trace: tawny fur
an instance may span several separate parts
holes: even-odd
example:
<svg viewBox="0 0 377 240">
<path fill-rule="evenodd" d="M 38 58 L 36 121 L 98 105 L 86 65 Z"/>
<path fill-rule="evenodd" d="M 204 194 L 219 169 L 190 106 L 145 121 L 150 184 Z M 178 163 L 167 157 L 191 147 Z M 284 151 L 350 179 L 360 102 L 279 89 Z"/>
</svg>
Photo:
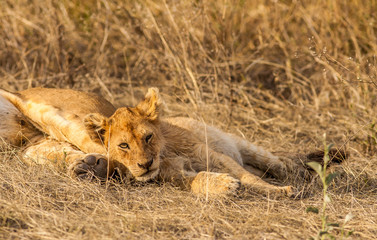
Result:
<svg viewBox="0 0 377 240">
<path fill-rule="evenodd" d="M 35 142 L 42 137 L 42 133 L 36 129 L 24 115 L 12 104 L 6 99 L 0 95 L 0 120 L 1 118 L 0 127 L 0 146 L 3 148 L 9 146 L 20 147 L 27 144 L 31 142 Z"/>
<path fill-rule="evenodd" d="M 72 173 L 83 173 L 79 170 L 93 170 L 103 177 L 104 170 L 110 176 L 116 167 L 126 174 L 130 174 L 139 181 L 146 181 L 153 178 L 171 182 L 189 189 L 198 194 L 232 194 L 237 188 L 239 183 L 260 193 L 291 194 L 292 190 L 290 186 L 283 187 L 271 185 L 245 169 L 245 167 L 258 174 L 267 172 L 278 178 L 283 179 L 295 169 L 301 168 L 289 160 L 283 161 L 279 158 L 245 140 L 195 120 L 186 118 L 172 118 L 166 119 L 160 118 L 161 99 L 157 89 L 153 88 L 149 89 L 144 99 L 135 107 L 114 109 L 112 105 L 103 99 L 92 95 L 71 90 L 65 90 L 36 88 L 16 93 L 1 91 L 0 93 L 22 112 L 32 124 L 55 140 L 46 140 L 31 146 L 25 151 L 27 158 L 42 158 L 49 159 L 63 157 L 58 154 L 51 154 L 51 152 L 65 152 L 65 159 Z M 105 158 L 109 159 L 109 164 L 99 166 Z M 58 141 L 63 141 L 71 143 L 62 143 Z M 38 162 L 45 163 L 44 159 Z"/>
<path fill-rule="evenodd" d="M 0 89 L 0 94 L 10 102 L 40 130 L 53 138 L 57 140 L 70 142 L 84 152 L 95 152 L 105 154 L 105 150 L 102 145 L 91 141 L 82 120 L 88 113 L 100 113 L 105 116 L 110 116 L 114 113 L 115 109 L 111 104 L 104 99 L 92 94 L 66 89 L 33 88 L 15 93 L 11 93 Z"/>
</svg>

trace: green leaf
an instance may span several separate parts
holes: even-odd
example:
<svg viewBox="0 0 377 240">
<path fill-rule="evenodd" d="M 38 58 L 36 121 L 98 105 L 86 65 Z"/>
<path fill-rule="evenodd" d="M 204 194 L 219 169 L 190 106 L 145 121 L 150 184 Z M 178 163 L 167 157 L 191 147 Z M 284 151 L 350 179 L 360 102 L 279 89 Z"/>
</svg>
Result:
<svg viewBox="0 0 377 240">
<path fill-rule="evenodd" d="M 308 163 L 307 164 L 307 165 L 317 172 L 320 177 L 322 178 L 323 175 L 322 168 L 321 164 L 317 163 L 319 162 L 310 162 Z"/>
<path fill-rule="evenodd" d="M 320 231 L 319 234 L 319 236 L 325 235 L 329 234 L 328 231 Z"/>
<path fill-rule="evenodd" d="M 347 233 L 346 237 L 348 237 L 352 235 L 354 231 L 355 230 L 352 230 L 348 232 Z"/>
<path fill-rule="evenodd" d="M 325 225 L 335 227 L 339 227 L 339 224 L 337 223 L 328 223 Z"/>
<path fill-rule="evenodd" d="M 306 208 L 306 211 L 307 213 L 310 212 L 317 214 L 319 213 L 319 209 L 315 207 L 310 206 Z"/>
<path fill-rule="evenodd" d="M 328 151 L 331 150 L 334 145 L 335 144 L 331 143 L 327 146 Z"/>
<path fill-rule="evenodd" d="M 332 181 L 338 174 L 339 173 L 330 173 L 332 174 L 328 174 L 326 177 L 325 181 L 326 185 L 329 185 Z"/>
</svg>

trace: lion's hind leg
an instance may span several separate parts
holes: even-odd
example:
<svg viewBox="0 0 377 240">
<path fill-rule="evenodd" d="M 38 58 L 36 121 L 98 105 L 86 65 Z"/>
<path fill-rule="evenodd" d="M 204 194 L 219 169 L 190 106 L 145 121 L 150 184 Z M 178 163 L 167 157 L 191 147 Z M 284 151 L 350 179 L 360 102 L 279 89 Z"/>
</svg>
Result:
<svg viewBox="0 0 377 240">
<path fill-rule="evenodd" d="M 281 157 L 276 156 L 268 151 L 245 140 L 234 136 L 234 137 L 237 142 L 237 146 L 241 154 L 244 165 L 249 165 L 262 171 L 268 173 L 277 178 L 284 180 L 289 177 L 290 174 L 295 171 L 304 171 L 304 169 L 299 167 L 292 159 Z"/>
<path fill-rule="evenodd" d="M 30 163 L 44 164 L 52 166 L 59 169 L 66 169 L 71 176 L 76 176 L 83 179 L 97 177 L 104 180 L 109 175 L 108 172 L 111 174 L 113 170 L 109 168 L 107 159 L 105 156 L 95 153 L 86 154 L 76 149 L 70 144 L 66 142 L 61 142 L 47 138 L 39 142 L 24 149 L 22 156 L 25 162 Z"/>
<path fill-rule="evenodd" d="M 253 174 L 248 171 L 235 160 L 228 156 L 224 154 L 216 152 L 211 149 L 207 149 L 204 144 L 197 146 L 197 152 L 202 158 L 202 161 L 208 161 L 209 171 L 221 173 L 226 173 L 234 178 L 239 179 L 241 184 L 247 188 L 251 188 L 253 191 L 264 194 L 268 194 L 269 193 L 277 195 L 286 195 L 290 196 L 293 192 L 292 186 L 276 186 L 268 183 L 263 180 L 259 177 Z M 203 156 L 208 156 L 208 160 L 205 158 Z"/>
</svg>

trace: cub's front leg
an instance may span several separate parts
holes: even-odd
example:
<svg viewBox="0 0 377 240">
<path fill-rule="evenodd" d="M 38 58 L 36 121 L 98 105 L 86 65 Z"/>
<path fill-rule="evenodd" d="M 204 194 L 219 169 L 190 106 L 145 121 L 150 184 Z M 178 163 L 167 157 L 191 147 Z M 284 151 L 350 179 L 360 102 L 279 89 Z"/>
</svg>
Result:
<svg viewBox="0 0 377 240">
<path fill-rule="evenodd" d="M 192 192 L 198 195 L 204 195 L 208 193 L 210 195 L 234 195 L 239 187 L 240 185 L 240 181 L 226 173 L 219 173 L 202 171 L 198 173 L 184 165 L 188 165 L 190 160 L 188 158 L 176 156 L 172 158 L 167 159 L 163 159 L 160 168 L 160 175 L 159 173 L 160 180 L 173 183 L 174 185 L 179 186 L 184 189 Z"/>
<path fill-rule="evenodd" d="M 61 142 L 47 138 L 42 140 L 38 143 L 27 147 L 23 150 L 23 158 L 25 162 L 30 163 L 44 164 L 51 165 L 55 167 L 67 169 L 69 174 L 84 179 L 95 177 L 102 179 L 105 179 L 109 176 L 111 176 L 114 170 L 113 164 L 109 163 L 106 157 L 100 154 L 92 153 L 87 154 L 80 151 L 75 148 L 70 144 L 66 142 Z"/>
</svg>

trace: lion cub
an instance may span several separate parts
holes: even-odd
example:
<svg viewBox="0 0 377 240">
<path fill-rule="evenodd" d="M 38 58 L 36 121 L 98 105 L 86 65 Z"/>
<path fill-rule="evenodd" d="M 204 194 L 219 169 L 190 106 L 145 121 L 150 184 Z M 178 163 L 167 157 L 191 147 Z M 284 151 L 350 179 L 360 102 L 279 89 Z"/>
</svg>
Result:
<svg viewBox="0 0 377 240">
<path fill-rule="evenodd" d="M 125 165 L 131 173 L 137 180 L 146 181 L 156 177 L 160 180 L 171 182 L 190 189 L 195 193 L 226 194 L 234 193 L 240 184 L 259 193 L 271 193 L 287 195 L 292 194 L 292 187 L 288 186 L 281 187 L 272 185 L 264 181 L 259 177 L 246 170 L 243 166 L 247 165 L 253 169 L 269 173 L 278 178 L 284 179 L 291 170 L 299 167 L 289 160 L 283 161 L 277 157 L 245 140 L 195 120 L 187 118 L 165 118 L 160 117 L 161 99 L 157 88 L 150 88 L 145 97 L 136 107 L 125 107 L 117 109 L 111 117 L 105 117 L 99 113 L 87 115 L 84 119 L 85 126 L 93 141 L 102 144 L 107 149 L 110 160 L 115 160 Z"/>
<path fill-rule="evenodd" d="M 150 88 L 142 101 L 135 107 L 124 107 L 116 109 L 104 99 L 94 95 L 72 90 L 36 88 L 14 93 L 1 90 L 0 94 L 16 107 L 18 111 L 26 117 L 28 122 L 32 124 L 30 130 L 34 127 L 39 140 L 30 142 L 24 150 L 24 157 L 35 162 L 44 164 L 60 158 L 68 164 L 70 172 L 79 176 L 85 176 L 89 171 L 102 178 L 107 177 L 113 173 L 116 167 L 124 174 L 130 175 L 137 180 L 146 181 L 153 179 L 170 182 L 189 189 L 194 193 L 225 194 L 233 194 L 240 184 L 259 193 L 271 193 L 281 195 L 290 195 L 293 187 L 287 186 L 274 186 L 264 181 L 259 177 L 266 172 L 280 179 L 285 179 L 293 170 L 301 172 L 302 168 L 287 158 L 280 158 L 262 149 L 239 137 L 232 135 L 193 119 L 185 118 L 161 118 L 160 113 L 162 101 L 157 88 Z M 48 134 L 47 140 L 43 135 Z M 6 121 L 12 121 L 9 117 Z"/>
</svg>

